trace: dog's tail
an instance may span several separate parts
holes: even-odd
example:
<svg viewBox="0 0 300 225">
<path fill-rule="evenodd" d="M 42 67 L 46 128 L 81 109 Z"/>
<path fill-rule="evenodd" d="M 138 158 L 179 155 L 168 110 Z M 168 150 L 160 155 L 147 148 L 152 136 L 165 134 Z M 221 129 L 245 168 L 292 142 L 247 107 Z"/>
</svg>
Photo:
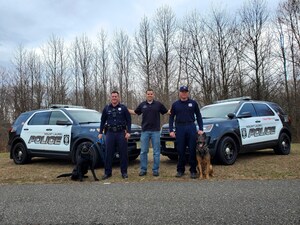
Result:
<svg viewBox="0 0 300 225">
<path fill-rule="evenodd" d="M 58 176 L 57 177 L 57 178 L 64 177 L 68 177 L 72 175 L 72 173 L 65 173 L 63 174 L 62 174 Z"/>
</svg>

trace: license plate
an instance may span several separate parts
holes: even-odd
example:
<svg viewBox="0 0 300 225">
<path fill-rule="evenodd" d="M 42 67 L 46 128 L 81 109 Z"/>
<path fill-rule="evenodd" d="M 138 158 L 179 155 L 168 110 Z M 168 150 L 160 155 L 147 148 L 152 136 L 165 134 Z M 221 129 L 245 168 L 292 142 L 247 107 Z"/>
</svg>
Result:
<svg viewBox="0 0 300 225">
<path fill-rule="evenodd" d="M 139 149 L 141 148 L 141 142 L 139 141 L 137 142 L 136 143 L 136 148 Z"/>
<path fill-rule="evenodd" d="M 165 144 L 167 149 L 168 148 L 174 148 L 175 146 L 174 147 L 174 142 L 170 141 L 167 141 Z"/>
</svg>

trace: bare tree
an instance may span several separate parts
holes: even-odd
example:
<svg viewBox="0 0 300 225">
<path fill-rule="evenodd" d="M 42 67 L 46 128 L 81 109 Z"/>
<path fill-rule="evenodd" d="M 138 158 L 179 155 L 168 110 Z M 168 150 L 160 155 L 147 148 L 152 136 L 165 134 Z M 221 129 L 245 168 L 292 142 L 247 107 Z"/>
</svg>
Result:
<svg viewBox="0 0 300 225">
<path fill-rule="evenodd" d="M 144 88 L 149 88 L 154 85 L 153 84 L 152 79 L 154 67 L 154 55 L 153 57 L 154 51 L 154 36 L 153 29 L 150 24 L 149 19 L 145 16 L 144 16 L 141 21 L 139 27 L 139 28 L 135 35 L 135 61 L 138 68 L 141 73 L 141 77 L 143 84 Z"/>
<path fill-rule="evenodd" d="M 11 101 L 10 84 L 10 79 L 9 75 L 5 69 L 0 67 L 0 100 L 1 98 L 0 107 L 0 117 L 3 122 L 7 122 L 11 121 L 10 110 L 13 106 Z"/>
<path fill-rule="evenodd" d="M 15 118 L 22 112 L 30 110 L 30 99 L 26 96 L 30 96 L 31 90 L 30 83 L 30 79 L 28 73 L 27 67 L 27 63 L 26 62 L 28 53 L 27 52 L 22 45 L 20 45 L 17 50 L 15 56 L 14 63 L 15 67 L 15 71 L 12 87 L 13 85 L 13 92 L 14 118 Z"/>
<path fill-rule="evenodd" d="M 102 110 L 102 109 L 106 103 L 108 91 L 108 87 L 109 67 L 109 53 L 107 35 L 104 31 L 105 30 L 101 30 L 101 31 L 98 35 L 98 45 L 95 50 L 95 83 L 95 96 L 96 94 L 95 100 L 96 100 L 95 104 L 95 108 L 98 110 Z"/>
<path fill-rule="evenodd" d="M 42 49 L 45 65 L 45 71 L 47 79 L 46 84 L 47 82 L 47 94 L 48 100 L 47 104 L 66 103 L 67 97 L 67 81 L 66 77 L 67 63 L 67 59 L 64 47 L 64 40 L 53 35 L 52 35 L 49 40 L 47 44 Z"/>
<path fill-rule="evenodd" d="M 10 124 L 14 118 L 10 117 L 12 116 L 10 112 L 13 107 L 11 100 L 10 82 L 10 78 L 8 73 L 7 72 L 4 68 L 0 67 L 0 100 L 1 98 L 0 105 L 0 116 L 1 120 L 0 121 L 0 149 L 5 149 L 8 140 L 7 139 L 7 130 Z"/>
<path fill-rule="evenodd" d="M 117 75 L 117 79 L 118 83 L 117 84 L 119 88 L 120 92 L 121 99 L 128 105 L 129 101 L 129 97 L 128 92 L 129 94 L 130 74 L 133 60 L 132 51 L 132 47 L 131 42 L 128 35 L 123 31 L 118 31 L 120 32 L 116 32 L 113 47 L 113 57 Z"/>
<path fill-rule="evenodd" d="M 175 72 L 171 70 L 174 62 L 175 53 L 174 52 L 174 44 L 177 28 L 175 15 L 172 10 L 169 6 L 164 6 L 157 9 L 154 20 L 155 22 L 154 27 L 155 25 L 155 34 L 157 35 L 156 42 L 157 49 L 158 55 L 157 59 L 161 59 L 164 67 L 163 73 L 159 75 L 163 77 L 163 89 L 162 89 L 164 97 L 163 101 L 166 105 L 170 105 L 170 101 L 169 97 L 170 93 L 170 88 L 176 81 L 176 77 L 174 77 Z"/>
<path fill-rule="evenodd" d="M 75 47 L 74 51 L 75 59 L 74 57 L 77 73 L 77 74 L 81 76 L 79 78 L 82 83 L 82 90 L 80 90 L 78 94 L 79 95 L 81 91 L 83 95 L 83 105 L 88 108 L 92 108 L 93 106 L 91 99 L 92 95 L 92 90 L 91 86 L 92 78 L 93 53 L 93 48 L 91 42 L 86 35 L 82 35 L 80 38 L 76 38 L 75 43 Z"/>
<path fill-rule="evenodd" d="M 250 0 L 242 9 L 240 14 L 242 22 L 242 30 L 241 34 L 244 40 L 247 45 L 244 51 L 243 60 L 248 69 L 250 89 L 249 89 L 255 97 L 257 99 L 267 99 L 270 97 L 270 93 L 274 88 L 274 80 L 271 81 L 270 71 L 271 71 L 270 65 L 271 47 L 272 40 L 268 31 L 268 22 L 269 15 L 268 15 L 265 2 L 262 0 Z"/>
<path fill-rule="evenodd" d="M 280 73 L 282 74 L 284 82 L 284 88 L 281 95 L 286 97 L 284 98 L 280 98 L 279 100 L 281 104 L 287 109 L 292 118 L 295 118 L 294 122 L 293 130 L 294 136 L 299 140 L 299 136 L 300 131 L 298 127 L 300 123 L 298 119 L 300 115 L 300 108 L 297 107 L 299 98 L 300 56 L 299 52 L 300 52 L 300 0 L 288 0 L 279 4 L 277 12 L 276 24 L 278 29 L 278 34 L 280 42 L 280 49 L 281 51 L 277 54 L 281 62 Z"/>
<path fill-rule="evenodd" d="M 213 10 L 212 16 L 212 20 L 207 23 L 208 29 L 207 35 L 214 53 L 215 53 L 215 57 L 211 59 L 216 62 L 216 68 L 215 66 L 216 71 L 214 79 L 215 83 L 214 87 L 217 99 L 224 99 L 232 97 L 232 93 L 235 88 L 233 85 L 235 80 L 236 80 L 235 73 L 237 66 L 235 51 L 236 38 L 235 35 L 236 24 L 234 19 L 230 19 L 226 12 L 221 10 L 219 11 Z"/>
<path fill-rule="evenodd" d="M 188 70 L 193 82 L 193 87 L 199 97 L 200 96 L 199 100 L 205 104 L 211 103 L 213 98 L 213 78 L 215 74 L 215 61 L 211 46 L 207 37 L 207 27 L 204 20 L 197 11 L 193 11 L 185 20 L 182 26 L 182 30 L 185 32 L 189 42 L 186 43 L 184 56 L 187 64 L 185 69 Z"/>
<path fill-rule="evenodd" d="M 31 103 L 30 105 L 31 109 L 37 109 L 42 108 L 43 98 L 45 94 L 45 89 L 44 80 L 41 61 L 38 55 L 33 51 L 30 51 L 28 55 L 27 65 L 28 69 L 29 77 L 30 77 L 31 95 L 29 96 Z"/>
<path fill-rule="evenodd" d="M 179 30 L 177 39 L 175 41 L 175 47 L 177 55 L 178 70 L 177 78 L 176 87 L 179 87 L 182 82 L 186 83 L 190 87 L 192 83 L 192 79 L 190 79 L 190 72 L 188 63 L 190 56 L 189 40 L 187 32 L 186 31 L 185 33 L 184 28 Z"/>
</svg>

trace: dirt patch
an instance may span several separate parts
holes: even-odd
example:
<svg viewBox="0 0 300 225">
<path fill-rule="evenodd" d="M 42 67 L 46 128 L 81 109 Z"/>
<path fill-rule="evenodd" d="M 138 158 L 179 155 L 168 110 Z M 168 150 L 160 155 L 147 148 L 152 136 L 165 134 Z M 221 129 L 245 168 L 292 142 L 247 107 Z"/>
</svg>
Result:
<svg viewBox="0 0 300 225">
<path fill-rule="evenodd" d="M 293 144 L 291 153 L 287 156 L 275 155 L 272 150 L 266 150 L 252 153 L 240 154 L 235 164 L 231 166 L 213 165 L 214 169 L 214 177 L 210 180 L 247 179 L 300 179 L 300 144 Z M 59 174 L 63 173 L 72 172 L 73 166 L 70 161 L 53 159 L 34 158 L 30 164 L 22 165 L 16 165 L 9 157 L 8 153 L 0 153 L 0 184 L 50 183 L 59 183 L 74 182 L 67 178 L 56 178 Z M 185 181 L 191 181 L 188 171 L 189 167 L 186 167 L 186 175 L 181 178 L 175 178 L 176 170 L 176 162 L 168 159 L 167 157 L 161 156 L 160 177 L 153 177 L 151 172 L 152 162 L 152 154 L 150 151 L 149 155 L 148 174 L 143 177 L 138 177 L 139 169 L 139 158 L 129 164 L 128 172 L 129 178 L 125 182 L 166 181 L 174 181 L 178 180 Z M 104 182 L 124 182 L 120 174 L 120 169 L 118 165 L 114 165 L 113 170 L 113 177 Z M 103 172 L 103 167 L 96 170 L 97 177 L 101 179 Z M 92 175 L 89 171 L 88 178 L 84 182 L 94 182 Z"/>
</svg>

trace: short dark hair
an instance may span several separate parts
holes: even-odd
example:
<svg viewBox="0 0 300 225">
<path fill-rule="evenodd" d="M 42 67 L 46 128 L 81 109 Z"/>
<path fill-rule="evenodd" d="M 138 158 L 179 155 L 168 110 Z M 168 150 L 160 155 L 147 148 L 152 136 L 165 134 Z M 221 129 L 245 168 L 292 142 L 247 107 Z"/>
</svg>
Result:
<svg viewBox="0 0 300 225">
<path fill-rule="evenodd" d="M 151 88 L 149 88 L 146 90 L 146 94 L 149 90 L 150 91 L 154 92 L 155 91 Z"/>
<path fill-rule="evenodd" d="M 119 92 L 114 90 L 114 91 L 111 92 L 111 94 L 115 94 L 119 95 Z"/>
</svg>

